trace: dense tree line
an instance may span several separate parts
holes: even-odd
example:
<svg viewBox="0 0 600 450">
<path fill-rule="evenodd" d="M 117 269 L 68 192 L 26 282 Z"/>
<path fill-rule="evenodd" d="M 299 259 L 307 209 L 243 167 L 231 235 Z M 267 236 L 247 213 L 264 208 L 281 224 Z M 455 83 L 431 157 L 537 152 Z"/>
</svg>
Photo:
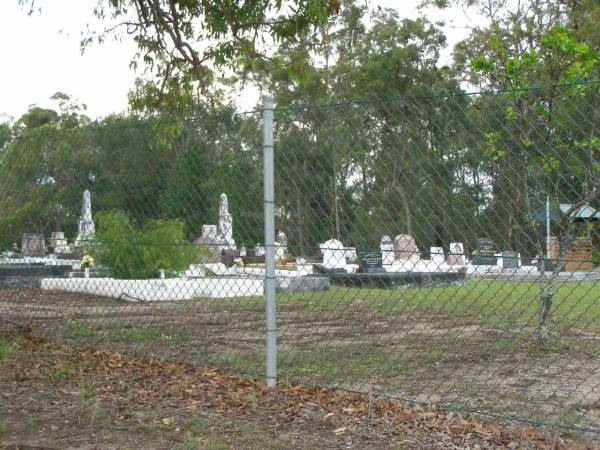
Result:
<svg viewBox="0 0 600 450">
<path fill-rule="evenodd" d="M 254 82 L 275 95 L 277 227 L 285 231 L 296 254 L 314 254 L 316 244 L 332 237 L 362 248 L 377 248 L 381 234 L 412 233 L 421 247 L 463 241 L 472 249 L 477 236 L 491 237 L 500 248 L 535 254 L 542 248 L 544 228 L 534 218 L 549 193 L 554 204 L 587 201 L 598 208 L 600 183 L 599 90 L 600 66 L 599 62 L 600 34 L 594 25 L 600 18 L 600 6 L 594 1 L 527 0 L 510 9 L 504 1 L 463 1 L 478 10 L 486 21 L 454 49 L 452 65 L 440 64 L 440 55 L 447 42 L 441 28 L 425 19 L 402 19 L 397 12 L 386 10 L 369 11 L 358 2 L 343 1 L 328 21 L 295 30 L 293 39 L 281 40 L 269 58 L 244 59 L 243 67 L 236 66 L 239 81 Z M 34 108 L 14 123 L 0 126 L 0 243 L 3 248 L 20 239 L 21 232 L 49 232 L 61 225 L 73 237 L 83 188 L 93 192 L 95 210 L 124 210 L 139 225 L 149 218 L 182 220 L 189 240 L 198 236 L 204 223 L 216 223 L 219 193 L 228 193 L 237 241 L 249 245 L 262 241 L 262 166 L 260 113 L 241 114 L 225 101 L 218 84 L 168 79 L 169 89 L 161 90 L 156 82 L 140 83 L 131 94 L 132 113 L 92 121 L 64 95 L 57 95 L 57 110 Z M 449 2 L 432 1 L 436 6 L 445 7 Z"/>
</svg>

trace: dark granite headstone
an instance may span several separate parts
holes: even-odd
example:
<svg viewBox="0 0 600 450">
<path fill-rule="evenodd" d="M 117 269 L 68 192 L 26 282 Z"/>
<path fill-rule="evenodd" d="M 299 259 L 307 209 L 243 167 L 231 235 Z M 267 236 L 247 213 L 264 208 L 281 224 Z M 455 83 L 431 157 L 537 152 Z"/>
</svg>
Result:
<svg viewBox="0 0 600 450">
<path fill-rule="evenodd" d="M 490 239 L 486 238 L 478 238 L 477 240 L 476 253 L 473 254 L 472 263 L 474 265 L 497 265 L 497 257 L 495 256 L 496 250 L 494 242 Z"/>
<path fill-rule="evenodd" d="M 221 263 L 225 264 L 226 267 L 232 267 L 234 264 L 234 260 L 238 258 L 239 258 L 239 251 L 234 249 L 225 249 L 221 250 Z"/>
<path fill-rule="evenodd" d="M 382 263 L 382 256 L 380 252 L 369 252 L 362 255 L 360 263 L 360 272 L 365 273 L 378 273 L 385 272 Z"/>
<path fill-rule="evenodd" d="M 517 252 L 510 251 L 506 251 L 502 253 L 503 263 L 503 269 L 517 269 L 519 266 L 519 256 Z"/>
</svg>

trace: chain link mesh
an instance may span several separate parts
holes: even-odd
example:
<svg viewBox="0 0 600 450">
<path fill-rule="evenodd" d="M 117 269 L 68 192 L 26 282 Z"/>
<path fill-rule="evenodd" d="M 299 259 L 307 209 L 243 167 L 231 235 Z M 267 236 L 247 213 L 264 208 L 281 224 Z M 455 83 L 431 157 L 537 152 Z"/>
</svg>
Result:
<svg viewBox="0 0 600 450">
<path fill-rule="evenodd" d="M 599 82 L 502 92 L 361 100 L 339 99 L 332 103 L 279 105 L 275 110 L 275 189 L 278 380 L 329 386 L 535 423 L 600 432 L 600 362 L 600 284 L 598 280 L 600 201 Z M 0 151 L 0 244 L 5 251 L 0 264 L 0 315 L 3 328 L 27 327 L 52 339 L 188 361 L 263 377 L 265 354 L 263 185 L 260 113 L 208 108 L 191 119 L 114 117 L 91 123 L 65 115 L 36 127 L 23 126 Z"/>
</svg>

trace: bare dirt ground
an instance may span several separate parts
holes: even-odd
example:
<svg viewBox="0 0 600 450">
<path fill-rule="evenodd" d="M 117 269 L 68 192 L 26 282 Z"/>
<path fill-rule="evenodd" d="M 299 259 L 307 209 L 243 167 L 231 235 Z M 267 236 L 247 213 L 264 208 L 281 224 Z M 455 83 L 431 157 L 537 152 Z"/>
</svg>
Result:
<svg viewBox="0 0 600 450">
<path fill-rule="evenodd" d="M 424 311 L 411 313 L 372 308 L 379 299 L 350 299 L 348 303 L 316 304 L 299 299 L 279 306 L 278 316 L 279 368 L 280 380 L 322 386 L 333 386 L 458 410 L 489 412 L 506 417 L 579 427 L 600 428 L 600 362 L 597 357 L 600 337 L 593 333 L 571 337 L 565 333 L 543 347 L 530 340 L 534 329 L 528 325 L 499 326 L 474 322 L 471 318 L 435 314 Z M 217 367 L 230 373 L 243 373 L 262 378 L 264 362 L 264 309 L 261 299 L 232 299 L 150 303 L 133 303 L 93 296 L 28 289 L 0 290 L 0 330 L 15 331 L 15 324 L 36 336 L 79 348 L 89 346 L 134 356 L 158 355 L 163 360 L 184 362 L 190 365 Z"/>
<path fill-rule="evenodd" d="M 278 448 L 396 448 L 400 449 L 533 448 L 593 448 L 593 444 L 573 440 L 567 435 L 530 428 L 504 428 L 468 417 L 433 409 L 410 408 L 400 403 L 348 392 L 291 385 L 270 390 L 261 382 L 248 377 L 228 376 L 209 368 L 199 368 L 149 357 L 130 357 L 114 352 L 70 347 L 23 335 L 5 333 L 0 369 L 0 448 L 31 449 L 177 448 L 181 449 Z"/>
</svg>

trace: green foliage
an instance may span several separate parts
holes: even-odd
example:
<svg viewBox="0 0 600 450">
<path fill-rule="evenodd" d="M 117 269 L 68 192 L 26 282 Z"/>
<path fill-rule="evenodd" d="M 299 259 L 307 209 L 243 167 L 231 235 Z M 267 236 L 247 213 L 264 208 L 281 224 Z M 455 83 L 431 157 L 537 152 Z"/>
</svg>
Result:
<svg viewBox="0 0 600 450">
<path fill-rule="evenodd" d="M 185 270 L 191 264 L 199 261 L 200 257 L 206 254 L 206 248 L 188 243 L 185 238 L 184 227 L 183 223 L 172 220 L 147 220 L 141 228 L 136 228 L 131 222 L 128 216 L 122 211 L 109 211 L 97 214 L 98 229 L 95 241 L 89 250 L 99 265 L 106 267 L 111 271 L 112 275 L 118 278 L 156 278 L 160 269 L 171 274 Z"/>
</svg>

